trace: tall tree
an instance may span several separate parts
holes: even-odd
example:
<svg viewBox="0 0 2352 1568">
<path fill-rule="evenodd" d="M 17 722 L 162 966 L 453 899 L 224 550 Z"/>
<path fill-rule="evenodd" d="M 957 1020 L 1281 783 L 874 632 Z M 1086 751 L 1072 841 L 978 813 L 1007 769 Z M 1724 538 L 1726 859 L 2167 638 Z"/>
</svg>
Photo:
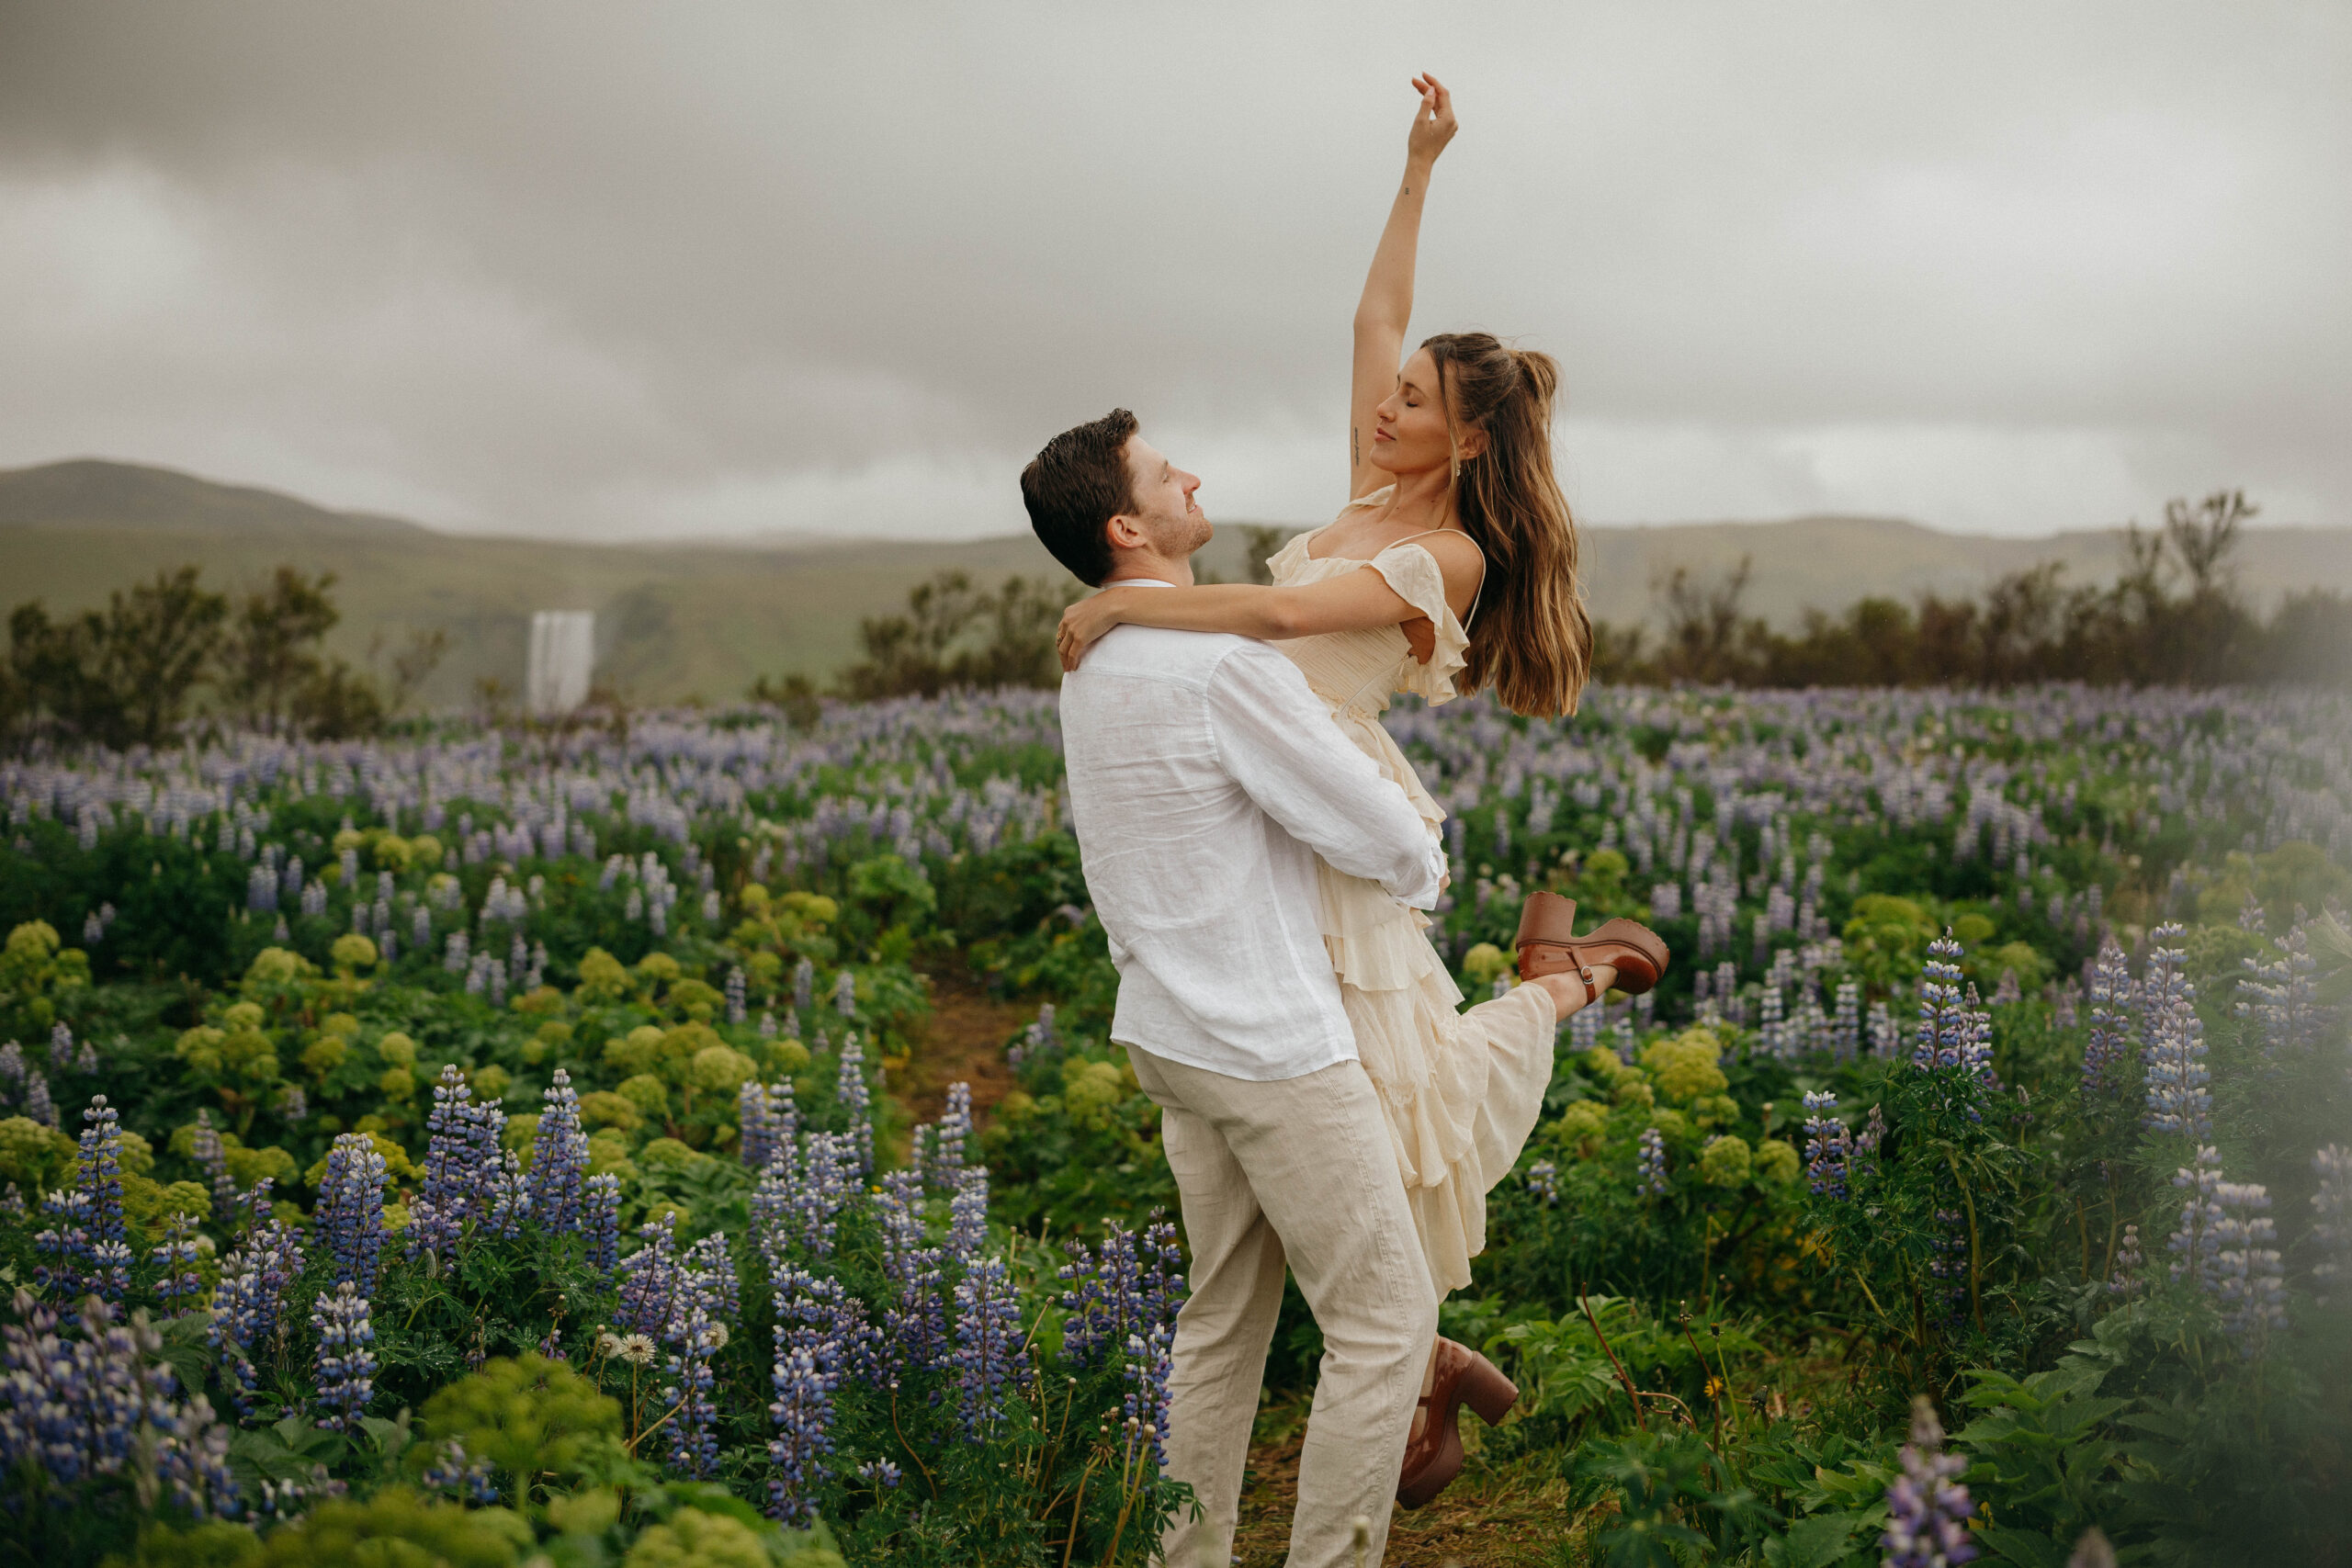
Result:
<svg viewBox="0 0 2352 1568">
<path fill-rule="evenodd" d="M 238 609 L 221 647 L 222 694 L 246 722 L 274 733 L 279 729 L 299 693 L 321 677 L 322 667 L 320 644 L 341 616 L 329 593 L 337 579 L 332 571 L 310 579 L 291 566 L 279 566 L 267 586 L 248 594 Z"/>
</svg>

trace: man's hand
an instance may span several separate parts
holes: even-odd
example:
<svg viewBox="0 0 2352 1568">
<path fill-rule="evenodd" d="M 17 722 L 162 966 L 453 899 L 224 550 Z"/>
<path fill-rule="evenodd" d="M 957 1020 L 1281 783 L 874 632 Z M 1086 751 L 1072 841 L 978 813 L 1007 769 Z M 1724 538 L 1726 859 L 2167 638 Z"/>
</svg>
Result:
<svg viewBox="0 0 2352 1568">
<path fill-rule="evenodd" d="M 1425 665 L 1430 661 L 1434 651 L 1435 629 L 1433 622 L 1428 616 L 1419 616 L 1398 624 L 1408 639 L 1409 649 L 1415 660 Z"/>
<path fill-rule="evenodd" d="M 1415 77 L 1412 85 L 1421 96 L 1408 137 L 1408 160 L 1425 165 L 1432 164 L 1459 130 L 1448 91 L 1431 75 L 1423 73 Z"/>
</svg>

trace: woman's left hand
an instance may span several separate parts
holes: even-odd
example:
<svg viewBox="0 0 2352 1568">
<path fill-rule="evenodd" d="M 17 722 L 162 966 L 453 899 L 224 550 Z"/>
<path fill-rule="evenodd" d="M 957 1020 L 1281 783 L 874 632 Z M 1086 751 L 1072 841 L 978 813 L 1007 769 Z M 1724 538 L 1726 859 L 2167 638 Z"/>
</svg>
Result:
<svg viewBox="0 0 2352 1568">
<path fill-rule="evenodd" d="M 1119 610 L 1125 591 L 1109 587 L 1065 608 L 1057 633 L 1057 653 L 1065 674 L 1077 670 L 1087 648 L 1123 621 Z"/>
</svg>

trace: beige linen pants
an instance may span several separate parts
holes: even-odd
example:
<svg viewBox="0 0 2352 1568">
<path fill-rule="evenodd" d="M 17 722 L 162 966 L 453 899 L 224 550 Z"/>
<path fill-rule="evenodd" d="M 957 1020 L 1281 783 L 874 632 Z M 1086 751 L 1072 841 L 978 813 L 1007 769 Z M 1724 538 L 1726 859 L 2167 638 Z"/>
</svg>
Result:
<svg viewBox="0 0 2352 1568">
<path fill-rule="evenodd" d="M 1295 1079 L 1242 1080 L 1170 1061 L 1128 1046 L 1138 1084 L 1162 1110 L 1163 1138 L 1192 1253 L 1191 1294 L 1177 1321 L 1172 1354 L 1167 1473 L 1193 1486 L 1202 1517 L 1180 1520 L 1162 1542 L 1167 1568 L 1227 1568 L 1251 1430 L 1288 1263 L 1324 1337 L 1325 1346 L 1300 1463 L 1288 1568 L 1353 1568 L 1352 1520 L 1367 1517 L 1372 1531 L 1366 1563 L 1380 1563 L 1410 1420 L 1436 1328 L 1435 1292 L 1418 1241 L 1378 1097 L 1360 1064 L 1347 1061 Z"/>
</svg>

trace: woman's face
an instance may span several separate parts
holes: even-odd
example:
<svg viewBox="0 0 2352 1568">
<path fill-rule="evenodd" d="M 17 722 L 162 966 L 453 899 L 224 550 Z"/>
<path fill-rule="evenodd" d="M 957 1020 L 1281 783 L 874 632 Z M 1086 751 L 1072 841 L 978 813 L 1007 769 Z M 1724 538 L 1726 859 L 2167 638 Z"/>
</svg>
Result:
<svg viewBox="0 0 2352 1568">
<path fill-rule="evenodd" d="M 1418 348 L 1401 367 L 1396 389 L 1375 408 L 1371 461 L 1382 470 L 1400 475 L 1447 469 L 1454 454 L 1449 436 L 1445 409 L 1439 396 L 1439 368 L 1430 351 Z M 1456 426 L 1461 457 L 1470 458 L 1483 444 L 1483 436 L 1472 427 Z"/>
</svg>

